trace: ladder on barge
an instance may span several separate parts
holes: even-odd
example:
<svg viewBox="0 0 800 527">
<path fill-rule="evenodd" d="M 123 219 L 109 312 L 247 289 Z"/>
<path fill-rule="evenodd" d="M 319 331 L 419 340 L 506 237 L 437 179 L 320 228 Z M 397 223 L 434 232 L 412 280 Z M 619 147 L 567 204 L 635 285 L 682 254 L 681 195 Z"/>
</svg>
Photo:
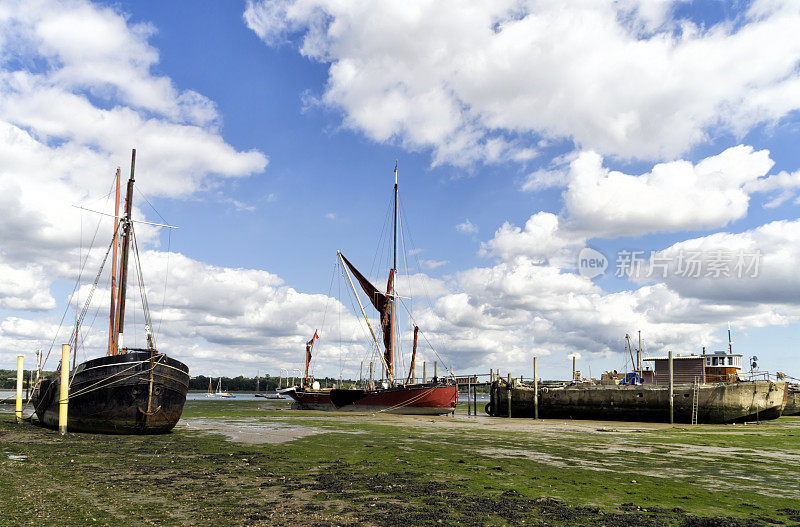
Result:
<svg viewBox="0 0 800 527">
<path fill-rule="evenodd" d="M 691 424 L 694 425 L 698 424 L 699 398 L 699 387 L 698 378 L 695 376 L 692 389 L 693 394 L 692 405 Z"/>
</svg>

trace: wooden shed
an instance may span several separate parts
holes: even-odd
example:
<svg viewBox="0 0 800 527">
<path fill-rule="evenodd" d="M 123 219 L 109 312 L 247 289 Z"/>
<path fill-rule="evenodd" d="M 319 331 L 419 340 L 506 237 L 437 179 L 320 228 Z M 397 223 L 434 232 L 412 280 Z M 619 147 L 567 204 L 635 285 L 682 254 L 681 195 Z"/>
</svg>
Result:
<svg viewBox="0 0 800 527">
<path fill-rule="evenodd" d="M 692 383 L 696 380 L 701 383 L 706 383 L 705 366 L 705 360 L 703 356 L 693 355 L 677 355 L 673 357 L 673 382 L 676 384 L 688 384 Z M 652 361 L 654 365 L 654 383 L 658 385 L 669 385 L 669 361 L 668 357 L 650 357 L 642 359 L 645 361 Z"/>
</svg>

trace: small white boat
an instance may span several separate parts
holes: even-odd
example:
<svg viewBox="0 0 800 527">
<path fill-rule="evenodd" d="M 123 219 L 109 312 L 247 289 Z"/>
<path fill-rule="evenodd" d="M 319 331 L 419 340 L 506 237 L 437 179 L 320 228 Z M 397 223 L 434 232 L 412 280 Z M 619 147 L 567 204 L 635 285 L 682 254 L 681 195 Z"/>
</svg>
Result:
<svg viewBox="0 0 800 527">
<path fill-rule="evenodd" d="M 221 377 L 219 377 L 217 389 L 215 392 L 212 389 L 211 379 L 209 379 L 209 390 L 206 394 L 206 397 L 215 398 L 219 397 L 224 398 L 235 398 L 235 396 L 229 392 L 222 390 L 221 381 Z"/>
</svg>

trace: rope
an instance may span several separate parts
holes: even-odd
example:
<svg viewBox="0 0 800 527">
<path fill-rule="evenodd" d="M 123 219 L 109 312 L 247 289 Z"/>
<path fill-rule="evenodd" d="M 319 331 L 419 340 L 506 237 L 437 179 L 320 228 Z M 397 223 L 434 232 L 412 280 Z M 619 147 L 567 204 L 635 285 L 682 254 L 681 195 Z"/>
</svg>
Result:
<svg viewBox="0 0 800 527">
<path fill-rule="evenodd" d="M 134 248 L 134 252 L 138 285 L 141 298 L 145 325 L 149 328 L 152 341 L 152 348 L 156 348 L 155 337 L 152 331 L 152 326 L 149 309 L 149 305 L 147 301 L 143 275 L 137 239 L 133 225 L 131 225 L 131 229 Z M 148 341 L 148 347 L 151 347 L 151 343 Z"/>
<path fill-rule="evenodd" d="M 430 394 L 438 388 L 434 387 L 427 390 L 427 392 L 423 392 L 416 396 L 404 402 L 385 409 L 379 410 L 378 413 L 386 412 L 389 411 L 407 406 L 417 401 Z"/>
<path fill-rule="evenodd" d="M 424 333 L 420 331 L 423 337 L 430 348 L 436 356 L 450 373 L 451 376 L 454 376 L 453 369 L 449 366 L 447 366 L 445 362 L 432 345 Z M 400 299 L 401 303 L 408 313 L 409 318 L 411 318 L 412 322 L 417 325 L 412 313 L 408 309 L 404 302 Z"/>
<path fill-rule="evenodd" d="M 98 220 L 97 226 L 83 263 L 80 268 L 72 293 L 73 295 L 77 291 L 78 285 L 84 269 L 88 261 L 89 255 L 93 246 L 100 227 L 100 220 Z M 66 315 L 70 307 L 69 303 L 67 303 L 59 323 L 59 326 L 52 340 L 47 353 L 42 362 L 42 369 L 45 365 L 54 345 L 64 321 Z"/>
<path fill-rule="evenodd" d="M 121 380 L 126 380 L 148 372 L 155 367 L 155 360 L 152 367 L 143 371 L 139 371 L 124 378 L 109 382 L 109 380 L 126 372 L 142 364 L 149 363 L 150 359 L 142 361 L 138 361 L 131 363 L 131 366 L 82 389 L 74 393 L 68 395 L 68 398 L 86 394 L 100 389 Z M 159 357 L 163 357 L 162 353 Z M 107 383 L 104 386 L 103 383 Z"/>
<path fill-rule="evenodd" d="M 163 321 L 164 315 L 164 310 L 166 299 L 167 285 L 169 274 L 169 265 L 171 250 L 171 233 L 172 229 L 168 229 L 168 240 L 167 261 L 164 284 L 164 289 L 162 299 L 162 303 L 158 328 L 154 333 L 159 335 L 161 325 Z"/>
</svg>

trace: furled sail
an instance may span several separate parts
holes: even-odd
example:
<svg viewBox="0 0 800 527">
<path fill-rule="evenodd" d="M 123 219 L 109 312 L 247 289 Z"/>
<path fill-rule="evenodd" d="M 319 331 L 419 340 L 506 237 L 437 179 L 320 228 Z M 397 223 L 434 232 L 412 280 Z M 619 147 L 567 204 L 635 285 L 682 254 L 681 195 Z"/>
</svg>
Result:
<svg viewBox="0 0 800 527">
<path fill-rule="evenodd" d="M 368 279 L 362 275 L 344 255 L 341 256 L 343 260 L 357 280 L 375 308 L 380 314 L 386 363 L 389 369 L 389 374 L 392 374 L 393 355 L 392 314 L 392 306 L 391 297 L 383 293 L 370 283 Z M 387 288 L 388 293 L 392 290 L 392 285 L 394 274 L 394 270 L 392 269 L 389 276 Z"/>
</svg>

